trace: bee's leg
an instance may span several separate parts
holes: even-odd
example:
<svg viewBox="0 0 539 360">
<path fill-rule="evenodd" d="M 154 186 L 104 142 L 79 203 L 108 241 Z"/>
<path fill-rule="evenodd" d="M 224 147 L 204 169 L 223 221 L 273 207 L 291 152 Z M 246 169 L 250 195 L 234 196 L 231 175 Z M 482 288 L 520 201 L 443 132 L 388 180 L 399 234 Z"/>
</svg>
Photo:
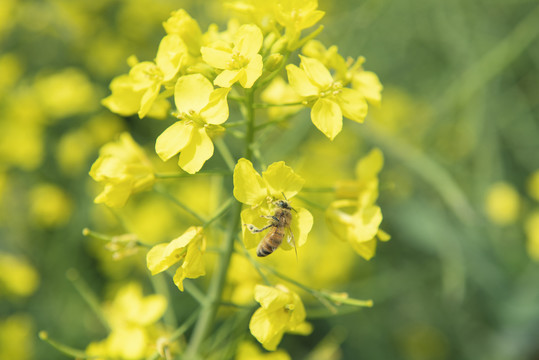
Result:
<svg viewBox="0 0 539 360">
<path fill-rule="evenodd" d="M 263 231 L 273 226 L 273 224 L 270 224 L 260 229 L 251 224 L 244 224 L 248 229 L 251 233 L 258 233 Z"/>
<path fill-rule="evenodd" d="M 279 221 L 279 219 L 275 216 L 265 215 L 261 215 L 261 217 L 265 217 L 264 218 L 272 220 L 278 223 Z"/>
</svg>

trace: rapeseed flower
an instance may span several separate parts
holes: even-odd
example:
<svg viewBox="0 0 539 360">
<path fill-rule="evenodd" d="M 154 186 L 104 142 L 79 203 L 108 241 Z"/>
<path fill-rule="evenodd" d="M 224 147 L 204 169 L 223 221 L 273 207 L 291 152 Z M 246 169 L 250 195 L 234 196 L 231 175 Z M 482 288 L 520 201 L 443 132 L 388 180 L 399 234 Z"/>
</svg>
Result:
<svg viewBox="0 0 539 360">
<path fill-rule="evenodd" d="M 306 105 L 312 107 L 311 114 L 311 119 L 314 125 L 321 131 L 332 141 L 342 129 L 342 123 L 343 115 L 348 118 L 357 122 L 363 122 L 367 113 L 367 104 L 365 98 L 362 93 L 357 90 L 344 87 L 342 81 L 334 80 L 329 70 L 318 60 L 300 55 L 301 60 L 300 67 L 291 64 L 286 66 L 289 83 L 302 98 Z"/>
<path fill-rule="evenodd" d="M 359 161 L 356 167 L 357 180 L 337 185 L 337 194 L 342 194 L 352 199 L 339 199 L 331 203 L 326 212 L 326 217 L 330 228 L 338 238 L 348 241 L 357 253 L 368 261 L 375 255 L 377 240 L 386 241 L 391 237 L 379 228 L 382 221 L 382 213 L 380 207 L 375 204 L 378 197 L 378 174 L 383 166 L 383 155 L 379 149 L 373 149 L 370 153 Z"/>
<path fill-rule="evenodd" d="M 249 328 L 254 337 L 262 344 L 265 349 L 272 351 L 276 349 L 282 338 L 285 332 L 307 335 L 312 331 L 312 327 L 310 323 L 305 322 L 306 314 L 303 304 L 299 295 L 282 285 L 278 285 L 274 287 L 260 285 L 256 285 L 255 290 L 255 300 L 262 306 L 255 311 L 250 321 Z"/>
<path fill-rule="evenodd" d="M 249 206 L 241 212 L 242 224 L 250 224 L 260 228 L 264 227 L 268 221 L 264 216 L 270 216 L 274 214 L 275 210 L 274 202 L 279 199 L 291 200 L 301 189 L 305 181 L 282 161 L 271 164 L 261 176 L 254 169 L 252 164 L 249 160 L 242 158 L 238 162 L 234 170 L 233 178 L 234 182 L 234 195 L 237 200 Z M 294 207 L 293 216 L 290 226 L 291 233 L 289 237 L 283 241 L 280 247 L 286 250 L 302 246 L 306 241 L 313 224 L 313 218 L 310 212 L 304 208 Z M 257 246 L 262 238 L 260 234 L 252 234 L 245 225 L 242 230 L 244 243 L 247 249 Z"/>
<path fill-rule="evenodd" d="M 489 187 L 485 201 L 485 210 L 488 217 L 494 223 L 501 225 L 508 225 L 514 223 L 518 218 L 520 210 L 520 197 L 517 191 L 511 184 L 503 182 L 498 182 Z"/>
<path fill-rule="evenodd" d="M 259 346 L 249 341 L 244 341 L 239 344 L 236 354 L 235 360 L 289 360 L 292 358 L 283 350 L 278 350 L 274 352 L 262 352 Z"/>
<path fill-rule="evenodd" d="M 181 76 L 176 83 L 174 96 L 177 109 L 176 115 L 180 120 L 169 127 L 157 138 L 155 148 L 158 155 L 164 162 L 180 152 L 178 164 L 185 171 L 192 174 L 198 172 L 206 161 L 213 155 L 214 148 L 213 143 L 209 135 L 212 131 L 220 129 L 219 125 L 226 121 L 229 114 L 228 110 L 227 95 L 230 89 L 226 88 L 214 89 L 210 81 L 200 74 Z"/>
<path fill-rule="evenodd" d="M 295 50 L 298 46 L 298 42 L 302 30 L 313 26 L 325 15 L 325 11 L 317 10 L 318 4 L 318 0 L 279 0 L 275 2 L 274 9 L 275 18 L 279 24 L 285 27 L 285 38 L 287 38 L 289 50 Z"/>
<path fill-rule="evenodd" d="M 151 187 L 155 181 L 152 165 L 141 147 L 134 141 L 129 133 L 122 133 L 118 141 L 108 143 L 101 148 L 99 157 L 92 166 L 90 171 L 90 175 L 95 181 L 103 183 L 105 186 L 103 191 L 94 199 L 94 203 L 104 203 L 108 206 L 113 207 L 120 207 L 124 206 L 131 194 L 145 190 Z"/>
<path fill-rule="evenodd" d="M 155 336 L 154 325 L 163 315 L 167 306 L 166 298 L 162 295 L 158 294 L 143 296 L 142 287 L 137 283 L 130 283 L 120 289 L 111 303 L 105 305 L 103 311 L 111 330 L 107 338 L 101 341 L 90 343 L 86 350 L 87 355 L 102 358 L 139 359 L 151 355 L 155 350 Z"/>
<path fill-rule="evenodd" d="M 214 84 L 226 88 L 231 87 L 234 83 L 239 82 L 243 88 L 251 88 L 256 80 L 261 76 L 263 67 L 262 55 L 258 54 L 262 45 L 263 35 L 260 29 L 256 25 L 248 24 L 240 27 L 236 33 L 232 48 L 221 42 L 215 43 L 208 47 L 201 47 L 202 57 L 204 61 L 215 68 L 224 70 L 214 79 Z"/>
<path fill-rule="evenodd" d="M 113 112 L 125 116 L 132 115 L 138 113 L 139 117 L 143 118 L 152 110 L 152 106 L 155 104 L 162 86 L 170 87 L 174 81 L 180 69 L 186 61 L 188 49 L 181 37 L 175 34 L 164 36 L 159 46 L 155 60 L 155 62 L 151 61 L 138 62 L 134 57 L 130 58 L 132 67 L 128 75 L 122 75 L 116 78 L 111 82 L 110 87 L 112 94 L 108 97 L 102 100 L 102 104 L 108 108 Z M 157 103 L 161 107 L 166 105 Z"/>
<path fill-rule="evenodd" d="M 173 280 L 177 287 L 183 292 L 183 280 L 186 278 L 196 278 L 205 275 L 205 270 L 203 258 L 203 254 L 205 249 L 205 238 L 202 228 L 193 226 L 188 229 L 179 237 L 168 243 L 155 245 L 147 254 L 147 266 L 150 271 L 154 275 L 166 270 L 178 262 L 183 259 L 183 263 L 176 271 Z"/>
</svg>

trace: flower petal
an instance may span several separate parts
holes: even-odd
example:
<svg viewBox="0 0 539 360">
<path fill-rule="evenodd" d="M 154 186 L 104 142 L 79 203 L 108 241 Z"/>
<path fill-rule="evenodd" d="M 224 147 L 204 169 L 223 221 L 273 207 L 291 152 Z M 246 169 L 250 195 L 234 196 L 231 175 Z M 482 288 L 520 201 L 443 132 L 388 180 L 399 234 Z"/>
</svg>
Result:
<svg viewBox="0 0 539 360">
<path fill-rule="evenodd" d="M 219 69 L 226 69 L 228 65 L 232 59 L 232 55 L 231 50 L 218 49 L 210 47 L 202 47 L 201 50 L 203 60 L 208 64 L 213 67 Z"/>
<path fill-rule="evenodd" d="M 247 225 L 252 225 L 260 229 L 268 224 L 268 220 L 260 216 L 264 215 L 268 215 L 272 214 L 268 207 L 264 207 L 265 211 L 260 207 L 255 208 L 257 209 L 245 208 L 241 213 L 242 228 L 242 234 L 244 244 L 247 249 L 251 249 L 257 247 L 258 245 L 265 236 L 270 229 L 268 229 L 263 232 L 254 234 L 249 231 Z"/>
<path fill-rule="evenodd" d="M 342 114 L 341 109 L 337 103 L 328 99 L 320 98 L 315 103 L 311 111 L 311 119 L 315 126 L 321 131 L 332 141 L 338 133 L 342 130 Z"/>
<path fill-rule="evenodd" d="M 318 87 L 309 80 L 305 71 L 294 65 L 291 64 L 286 66 L 288 81 L 290 85 L 294 90 L 297 94 L 303 97 L 307 97 L 318 96 L 320 91 Z"/>
<path fill-rule="evenodd" d="M 383 87 L 378 77 L 374 72 L 366 71 L 361 71 L 356 73 L 355 73 L 352 79 L 352 84 L 353 88 L 358 90 L 372 105 L 380 106 L 381 100 L 381 92 Z"/>
<path fill-rule="evenodd" d="M 256 54 L 251 60 L 247 66 L 243 69 L 245 75 L 239 80 L 242 87 L 247 88 L 251 88 L 255 82 L 262 74 L 263 66 L 262 55 Z"/>
<path fill-rule="evenodd" d="M 286 165 L 284 161 L 280 161 L 270 165 L 267 170 L 263 172 L 262 176 L 269 188 L 270 194 L 275 198 L 280 199 L 284 196 L 289 199 L 296 195 L 300 191 L 306 181 L 295 173 L 292 168 Z"/>
<path fill-rule="evenodd" d="M 157 138 L 155 148 L 157 155 L 164 161 L 166 161 L 184 149 L 191 139 L 194 128 L 192 125 L 188 124 L 184 121 L 178 121 L 169 127 Z"/>
<path fill-rule="evenodd" d="M 239 54 L 248 59 L 250 59 L 258 53 L 262 45 L 263 40 L 263 36 L 261 30 L 255 25 L 251 24 L 247 24 L 240 27 L 237 32 L 238 36 L 234 43 L 235 45 L 234 51 L 235 50 L 239 51 Z"/>
<path fill-rule="evenodd" d="M 259 174 L 255 171 L 251 162 L 241 157 L 235 167 L 233 177 L 234 188 L 233 192 L 236 199 L 241 202 L 248 205 L 258 205 L 268 196 L 265 182 Z"/>
<path fill-rule="evenodd" d="M 359 122 L 363 122 L 367 114 L 368 106 L 364 96 L 357 90 L 347 88 L 343 88 L 339 94 L 335 96 L 335 98 L 341 109 L 345 117 L 352 120 Z"/>
<path fill-rule="evenodd" d="M 244 73 L 244 69 L 239 69 L 241 70 L 225 70 L 222 72 L 215 78 L 214 83 L 215 85 L 226 88 L 230 88 L 231 86 L 241 78 Z"/>
<path fill-rule="evenodd" d="M 333 82 L 333 78 L 328 70 L 319 60 L 299 55 L 301 59 L 300 67 L 304 70 L 308 78 L 314 83 L 321 89 L 327 89 Z"/>
<path fill-rule="evenodd" d="M 292 210 L 292 221 L 290 227 L 291 235 L 281 243 L 281 248 L 285 250 L 289 250 L 294 248 L 294 242 L 296 247 L 304 245 L 307 240 L 309 232 L 311 231 L 313 224 L 313 217 L 311 213 L 307 210 L 303 208 L 296 208 L 297 213 Z"/>
<path fill-rule="evenodd" d="M 196 127 L 192 134 L 192 138 L 190 142 L 180 154 L 178 165 L 185 171 L 191 174 L 193 174 L 199 171 L 207 160 L 213 155 L 214 149 L 212 141 L 206 132 L 205 128 L 200 128 Z"/>
<path fill-rule="evenodd" d="M 175 86 L 174 98 L 177 109 L 182 112 L 188 112 L 193 111 L 198 114 L 208 103 L 210 95 L 214 89 L 210 81 L 201 74 L 193 74 L 180 77 Z"/>
<path fill-rule="evenodd" d="M 205 122 L 209 124 L 218 125 L 224 123 L 228 119 L 229 113 L 229 109 L 227 101 L 227 95 L 231 89 L 227 88 L 220 88 L 213 91 L 210 96 L 209 101 L 206 107 L 201 111 L 201 115 Z"/>
</svg>

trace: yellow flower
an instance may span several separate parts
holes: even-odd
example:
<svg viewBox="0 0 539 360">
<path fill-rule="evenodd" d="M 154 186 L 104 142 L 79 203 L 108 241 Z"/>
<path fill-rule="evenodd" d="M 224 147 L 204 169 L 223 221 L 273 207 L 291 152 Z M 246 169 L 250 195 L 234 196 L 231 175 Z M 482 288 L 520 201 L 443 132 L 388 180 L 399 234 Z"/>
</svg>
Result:
<svg viewBox="0 0 539 360">
<path fill-rule="evenodd" d="M 282 350 L 278 350 L 274 352 L 265 352 L 261 351 L 259 347 L 253 343 L 248 341 L 244 341 L 239 344 L 236 355 L 235 360 L 289 360 L 292 358 L 286 352 Z"/>
<path fill-rule="evenodd" d="M 183 259 L 183 263 L 177 270 L 173 278 L 174 282 L 181 291 L 183 291 L 183 280 L 186 278 L 196 278 L 205 275 L 205 270 L 203 256 L 205 245 L 205 239 L 202 228 L 192 226 L 179 237 L 168 243 L 155 245 L 147 254 L 147 266 L 153 276 L 165 270 Z"/>
<path fill-rule="evenodd" d="M 45 228 L 52 228 L 61 226 L 66 224 L 71 217 L 72 205 L 71 200 L 69 197 L 60 187 L 50 184 L 43 183 L 36 186 L 30 191 L 30 197 L 31 205 L 30 212 L 35 223 Z"/>
<path fill-rule="evenodd" d="M 196 20 L 194 20 L 185 10 L 181 9 L 173 12 L 168 20 L 162 24 L 168 34 L 176 34 L 181 38 L 187 47 L 189 52 L 193 56 L 200 56 L 200 50 L 202 39 L 202 34 L 199 26 Z"/>
<path fill-rule="evenodd" d="M 240 27 L 237 32 L 233 44 L 235 47 L 231 48 L 221 43 L 217 43 L 210 47 L 201 47 L 202 59 L 207 63 L 215 68 L 224 70 L 214 79 L 214 84 L 223 87 L 231 87 L 234 83 L 239 81 L 242 87 L 247 88 L 251 88 L 256 80 L 261 76 L 263 67 L 262 57 L 258 52 L 262 46 L 263 38 L 261 30 L 255 25 L 249 24 Z"/>
<path fill-rule="evenodd" d="M 27 262 L 23 259 L 7 253 L 0 252 L 0 295 L 5 295 L 21 297 L 29 296 L 34 293 L 39 283 L 39 276 L 36 270 Z"/>
<path fill-rule="evenodd" d="M 166 298 L 162 295 L 158 294 L 143 296 L 142 287 L 137 283 L 130 283 L 119 290 L 112 302 L 104 306 L 103 311 L 111 329 L 109 336 L 100 342 L 94 342 L 89 345 L 86 350 L 87 355 L 108 358 L 137 359 L 149 356 L 155 351 L 154 325 L 163 315 L 167 306 Z"/>
<path fill-rule="evenodd" d="M 285 36 L 288 40 L 288 49 L 293 50 L 297 48 L 297 46 L 301 31 L 314 25 L 325 15 L 325 11 L 317 10 L 318 4 L 318 0 L 279 0 L 275 2 L 275 17 L 278 23 L 285 27 L 286 31 Z"/>
<path fill-rule="evenodd" d="M 307 335 L 312 331 L 312 327 L 309 323 L 305 322 L 306 313 L 302 301 L 298 295 L 282 285 L 272 287 L 261 285 L 256 285 L 255 290 L 255 300 L 260 303 L 261 307 L 255 311 L 250 321 L 249 327 L 252 334 L 263 346 L 267 350 L 275 350 L 280 342 L 285 332 Z"/>
<path fill-rule="evenodd" d="M 352 120 L 359 122 L 363 122 L 367 113 L 367 104 L 364 96 L 357 90 L 344 87 L 342 81 L 335 81 L 327 68 L 319 61 L 315 59 L 306 57 L 300 55 L 301 61 L 300 67 L 291 64 L 286 66 L 289 83 L 308 105 L 312 107 L 311 114 L 311 118 L 315 126 L 327 136 L 331 141 L 342 129 L 342 121 L 343 115 Z"/>
<path fill-rule="evenodd" d="M 375 205 L 378 195 L 378 174 L 383 165 L 383 156 L 380 150 L 374 148 L 370 153 L 359 161 L 356 167 L 357 181 L 337 185 L 337 194 L 344 194 L 348 197 L 353 197 L 353 199 L 340 199 L 331 203 L 326 212 L 326 216 L 329 227 L 339 239 L 348 241 L 357 253 L 368 261 L 375 255 L 377 240 L 386 241 L 390 239 L 389 235 L 382 231 L 379 227 L 382 220 L 382 213 L 380 207 Z"/>
<path fill-rule="evenodd" d="M 316 40 L 309 40 L 302 49 L 302 53 L 307 56 L 318 60 L 327 68 L 335 71 L 334 79 L 341 82 L 344 86 L 351 84 L 352 88 L 358 90 L 366 99 L 370 103 L 380 107 L 381 99 L 381 92 L 383 87 L 377 75 L 373 72 L 365 71 L 362 66 L 365 61 L 365 57 L 360 57 L 354 62 L 352 58 L 344 59 L 338 52 L 338 47 L 334 45 L 327 48 L 320 42 Z"/>
<path fill-rule="evenodd" d="M 492 185 L 488 190 L 485 202 L 485 210 L 490 220 L 499 225 L 508 225 L 515 222 L 518 217 L 520 208 L 520 197 L 518 193 L 511 184 L 503 182 L 499 182 Z"/>
<path fill-rule="evenodd" d="M 108 206 L 113 207 L 123 207 L 131 194 L 142 191 L 152 186 L 155 180 L 151 163 L 140 146 L 136 143 L 128 133 L 122 133 L 118 141 L 109 143 L 103 146 L 100 151 L 100 156 L 92 166 L 90 174 L 93 179 L 98 182 L 104 183 L 105 187 L 103 191 L 94 199 L 95 203 L 104 203 Z"/>
<path fill-rule="evenodd" d="M 251 205 L 241 212 L 242 224 L 251 224 L 256 227 L 261 228 L 268 224 L 268 220 L 261 216 L 272 216 L 275 212 L 274 201 L 285 198 L 289 200 L 299 192 L 304 184 L 304 180 L 282 161 L 271 164 L 261 177 L 254 169 L 252 164 L 249 160 L 242 158 L 238 162 L 234 170 L 233 178 L 234 184 L 234 195 L 236 199 L 246 205 Z M 313 224 L 313 217 L 307 209 L 297 207 L 292 213 L 293 218 L 290 227 L 291 234 L 282 243 L 280 247 L 286 250 L 302 246 L 306 241 Z M 253 234 L 244 226 L 242 230 L 245 246 L 249 249 L 258 245 L 264 234 Z"/>
<path fill-rule="evenodd" d="M 180 69 L 186 60 L 187 47 L 179 35 L 172 34 L 166 36 L 161 40 L 156 57 L 155 62 L 149 61 L 139 62 L 133 58 L 130 59 L 133 65 L 128 75 L 122 75 L 113 79 L 110 86 L 112 93 L 110 96 L 102 100 L 102 104 L 114 112 L 124 116 L 128 116 L 137 113 L 141 119 L 146 116 L 155 104 L 158 106 L 165 106 L 161 103 L 156 103 L 162 85 L 166 86 L 173 82 Z"/>
<path fill-rule="evenodd" d="M 181 151 L 178 164 L 182 169 L 191 174 L 198 172 L 206 161 L 213 155 L 214 147 L 208 132 L 220 129 L 219 125 L 226 121 L 229 114 L 228 110 L 227 95 L 230 89 L 214 89 L 210 81 L 200 74 L 194 74 L 181 77 L 177 81 L 174 94 L 176 106 L 178 110 L 177 117 L 181 119 L 169 127 L 157 138 L 155 148 L 158 155 L 164 162 Z"/>
</svg>

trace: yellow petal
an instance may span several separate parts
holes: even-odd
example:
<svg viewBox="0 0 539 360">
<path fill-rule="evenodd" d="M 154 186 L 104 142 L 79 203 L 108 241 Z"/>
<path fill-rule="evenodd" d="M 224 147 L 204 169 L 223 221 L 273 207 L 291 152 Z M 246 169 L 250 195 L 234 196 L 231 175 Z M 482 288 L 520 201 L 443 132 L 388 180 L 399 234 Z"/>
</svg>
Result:
<svg viewBox="0 0 539 360">
<path fill-rule="evenodd" d="M 256 25 L 248 24 L 240 27 L 237 32 L 238 36 L 235 42 L 235 46 L 234 50 L 240 51 L 239 54 L 248 59 L 250 59 L 256 55 L 262 46 L 263 36 L 261 31 Z"/>
<path fill-rule="evenodd" d="M 148 113 L 152 107 L 159 93 L 161 86 L 161 82 L 156 82 L 151 85 L 146 91 L 142 97 L 141 100 L 140 110 L 138 111 L 138 115 L 141 119 L 145 117 Z"/>
<path fill-rule="evenodd" d="M 253 315 L 250 321 L 249 326 L 251 333 L 263 346 L 266 350 L 273 351 L 276 349 L 281 340 L 285 330 L 284 325 L 287 318 L 280 312 L 275 314 L 271 313 L 269 314 L 264 308 L 259 308 Z"/>
<path fill-rule="evenodd" d="M 205 267 L 203 257 L 203 253 L 200 248 L 200 241 L 196 241 L 191 243 L 188 247 L 187 254 L 184 261 L 182 265 L 186 278 L 197 278 L 201 276 L 205 275 Z"/>
<path fill-rule="evenodd" d="M 221 87 L 228 88 L 230 87 L 241 78 L 244 74 L 244 69 L 239 69 L 241 70 L 225 70 L 218 75 L 214 80 L 214 84 Z"/>
<path fill-rule="evenodd" d="M 359 122 L 363 122 L 367 114 L 368 107 L 366 101 L 364 97 L 359 91 L 352 89 L 347 88 L 343 88 L 339 94 L 335 98 L 341 109 L 345 117 L 352 120 Z"/>
<path fill-rule="evenodd" d="M 368 101 L 374 105 L 379 106 L 381 102 L 381 92 L 383 87 L 378 77 L 375 73 L 368 71 L 361 71 L 356 73 L 355 73 L 352 79 L 352 84 L 353 88 L 358 90 Z"/>
<path fill-rule="evenodd" d="M 157 137 L 155 148 L 156 152 L 163 161 L 166 161 L 184 149 L 191 139 L 195 128 L 184 121 L 178 121 L 165 130 L 162 134 Z"/>
<path fill-rule="evenodd" d="M 208 64 L 213 67 L 219 69 L 226 69 L 232 60 L 232 55 L 231 50 L 219 49 L 214 48 L 210 47 L 202 47 L 201 50 L 203 60 Z"/>
<path fill-rule="evenodd" d="M 178 35 L 167 35 L 162 39 L 158 49 L 155 62 L 162 72 L 164 81 L 169 81 L 175 77 L 179 70 L 182 64 L 182 59 L 186 56 L 188 51 L 186 46 L 182 40 Z"/>
<path fill-rule="evenodd" d="M 273 215 L 273 211 L 272 213 L 267 206 L 262 209 L 259 206 L 255 209 L 248 208 L 244 209 L 241 213 L 242 229 L 242 235 L 244 244 L 247 249 L 251 249 L 257 247 L 260 242 L 266 235 L 266 233 L 272 229 L 268 229 L 263 232 L 254 234 L 249 231 L 247 225 L 253 225 L 260 229 L 269 224 L 269 220 L 261 217 L 261 215 Z"/>
<path fill-rule="evenodd" d="M 313 217 L 311 213 L 307 210 L 303 208 L 296 208 L 297 213 L 292 210 L 292 221 L 290 225 L 290 229 L 292 233 L 295 246 L 299 247 L 305 244 L 307 240 L 309 232 L 311 231 L 313 224 Z M 293 249 L 294 245 L 291 237 L 289 237 L 282 242 L 281 247 L 282 249 L 287 250 Z"/>
<path fill-rule="evenodd" d="M 233 177 L 234 188 L 233 192 L 236 199 L 241 202 L 248 205 L 258 205 L 266 198 L 267 194 L 266 184 L 260 175 L 255 171 L 251 162 L 241 157 L 235 167 Z"/>
<path fill-rule="evenodd" d="M 378 148 L 374 148 L 365 156 L 358 161 L 356 168 L 356 176 L 359 181 L 363 181 L 371 179 L 376 177 L 381 170 L 383 166 L 384 162 L 383 154 Z"/>
<path fill-rule="evenodd" d="M 132 79 L 127 75 L 122 75 L 113 79 L 110 86 L 112 93 L 111 95 L 102 100 L 102 104 L 114 113 L 124 116 L 129 116 L 135 114 L 140 108 L 140 104 L 144 91 L 142 90 L 135 90 Z"/>
<path fill-rule="evenodd" d="M 268 186 L 271 196 L 277 199 L 283 199 L 283 193 L 286 198 L 289 199 L 296 195 L 300 191 L 306 181 L 295 173 L 292 168 L 286 165 L 284 161 L 280 161 L 270 165 L 267 170 L 263 172 L 262 176 Z"/>
<path fill-rule="evenodd" d="M 214 149 L 212 141 L 206 132 L 205 128 L 197 127 L 193 131 L 191 140 L 187 146 L 181 151 L 178 164 L 185 171 L 191 174 L 193 174 L 199 171 L 207 160 L 213 155 Z"/>
<path fill-rule="evenodd" d="M 290 85 L 294 90 L 297 94 L 303 97 L 307 97 L 318 96 L 320 91 L 318 87 L 309 80 L 305 71 L 294 65 L 291 64 L 286 66 L 288 81 Z"/>
<path fill-rule="evenodd" d="M 313 124 L 331 140 L 333 140 L 338 133 L 342 130 L 342 114 L 341 109 L 337 103 L 328 99 L 320 98 L 315 103 L 311 111 L 311 117 Z"/>
<path fill-rule="evenodd" d="M 180 77 L 176 83 L 174 97 L 176 106 L 179 111 L 186 113 L 191 111 L 198 113 L 208 104 L 209 98 L 213 90 L 213 86 L 209 80 L 200 74 L 193 74 Z"/>
<path fill-rule="evenodd" d="M 181 259 L 180 255 L 186 251 L 185 247 L 201 233 L 201 228 L 192 226 L 179 237 L 166 244 L 159 244 L 153 247 L 150 250 L 147 255 L 147 266 L 153 275 L 161 272 L 167 269 Z"/>
<path fill-rule="evenodd" d="M 173 277 L 173 281 L 180 291 L 184 292 L 183 281 L 186 278 L 184 269 L 181 267 L 179 267 L 176 271 L 174 276 Z"/>
<path fill-rule="evenodd" d="M 108 206 L 114 208 L 119 208 L 124 206 L 129 198 L 132 192 L 132 179 L 127 179 L 114 183 L 107 183 L 104 189 L 94 200 L 95 203 L 103 203 Z"/>
<path fill-rule="evenodd" d="M 244 77 L 239 80 L 242 87 L 247 88 L 251 88 L 255 82 L 262 74 L 263 66 L 262 55 L 256 54 L 251 60 L 248 65 L 244 69 Z"/>
<path fill-rule="evenodd" d="M 325 89 L 329 87 L 333 82 L 333 78 L 331 74 L 327 68 L 318 60 L 311 58 L 299 55 L 301 59 L 300 67 L 304 70 L 306 74 L 310 81 L 316 84 L 319 89 Z"/>
<path fill-rule="evenodd" d="M 231 89 L 227 88 L 221 88 L 213 91 L 209 97 L 209 101 L 206 107 L 201 111 L 201 115 L 205 122 L 209 124 L 218 125 L 224 123 L 228 118 L 229 114 L 229 110 L 227 100 L 227 95 Z"/>
<path fill-rule="evenodd" d="M 375 255 L 376 249 L 377 244 L 376 239 L 372 239 L 364 242 L 352 242 L 351 244 L 354 250 L 362 257 L 367 260 L 369 260 Z"/>
</svg>

